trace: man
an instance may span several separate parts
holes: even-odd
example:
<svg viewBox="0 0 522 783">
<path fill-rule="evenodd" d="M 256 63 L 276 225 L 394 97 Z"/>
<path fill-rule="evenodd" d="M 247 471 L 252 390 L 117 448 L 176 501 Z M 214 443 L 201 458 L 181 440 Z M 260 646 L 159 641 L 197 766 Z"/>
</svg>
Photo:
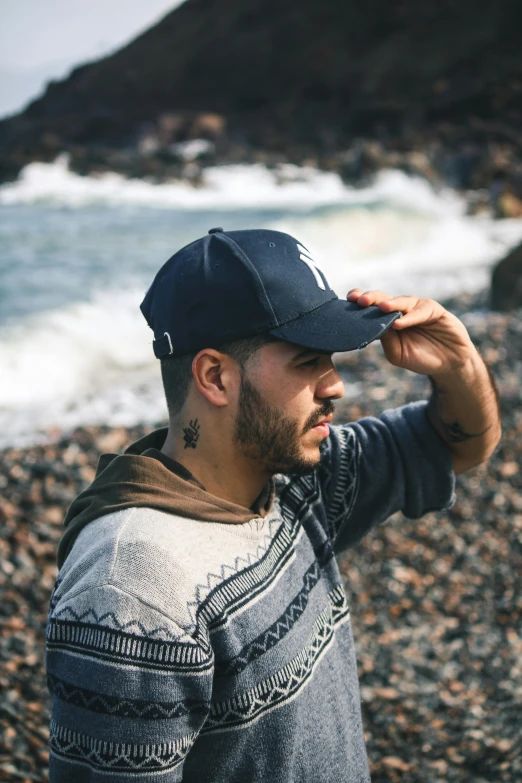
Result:
<svg viewBox="0 0 522 783">
<path fill-rule="evenodd" d="M 154 352 L 161 361 L 170 425 L 133 444 L 123 455 L 102 455 L 94 483 L 71 504 L 59 553 L 60 571 L 51 601 L 48 630 L 48 678 L 52 701 L 50 781 L 189 781 L 193 783 L 361 783 L 369 780 L 349 609 L 334 555 L 358 541 L 369 529 L 400 509 L 410 518 L 452 505 L 455 475 L 487 459 L 499 441 L 500 425 L 494 385 L 463 324 L 436 302 L 411 296 L 390 298 L 380 291 L 351 290 L 346 301 L 338 299 L 304 247 L 287 234 L 265 230 L 232 231 L 216 229 L 181 250 L 160 269 L 140 308 L 154 331 Z M 347 425 L 331 427 L 334 400 L 343 397 L 343 384 L 332 362 L 332 352 L 358 349 L 379 338 L 390 363 L 431 377 L 434 393 L 429 403 L 420 402 Z"/>
</svg>

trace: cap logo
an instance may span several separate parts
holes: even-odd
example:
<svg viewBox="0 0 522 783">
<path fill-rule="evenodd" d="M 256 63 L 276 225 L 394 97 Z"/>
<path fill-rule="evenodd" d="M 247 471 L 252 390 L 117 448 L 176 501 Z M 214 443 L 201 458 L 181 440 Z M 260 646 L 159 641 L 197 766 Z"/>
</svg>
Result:
<svg viewBox="0 0 522 783">
<path fill-rule="evenodd" d="M 307 266 L 313 274 L 317 284 L 320 289 L 326 290 L 325 283 L 320 275 L 322 274 L 326 281 L 326 278 L 324 274 L 313 260 L 310 255 L 309 251 L 308 251 L 301 245 L 297 242 L 297 248 L 300 253 L 300 258 Z"/>
</svg>

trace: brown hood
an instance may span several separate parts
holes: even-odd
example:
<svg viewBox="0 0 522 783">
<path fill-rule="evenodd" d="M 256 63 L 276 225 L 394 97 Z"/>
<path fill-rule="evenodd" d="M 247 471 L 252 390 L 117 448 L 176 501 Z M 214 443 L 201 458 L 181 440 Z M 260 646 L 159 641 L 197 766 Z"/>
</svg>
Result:
<svg viewBox="0 0 522 783">
<path fill-rule="evenodd" d="M 166 438 L 168 428 L 161 428 L 140 439 L 127 448 L 123 455 L 103 454 L 99 459 L 95 479 L 89 487 L 78 495 L 69 508 L 64 523 L 66 530 L 59 544 L 57 558 L 60 569 L 79 533 L 88 523 L 104 515 L 132 507 L 148 507 L 185 517 L 205 521 L 235 524 L 247 522 L 256 517 L 264 517 L 272 507 L 274 493 L 273 482 L 269 482 L 251 509 L 233 503 L 209 493 L 186 468 L 160 452 Z"/>
</svg>

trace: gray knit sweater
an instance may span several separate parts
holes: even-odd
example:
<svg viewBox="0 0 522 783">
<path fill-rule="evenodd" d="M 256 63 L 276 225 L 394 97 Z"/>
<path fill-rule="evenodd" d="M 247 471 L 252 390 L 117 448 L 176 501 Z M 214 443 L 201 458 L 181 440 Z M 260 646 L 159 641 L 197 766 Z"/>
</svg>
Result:
<svg viewBox="0 0 522 783">
<path fill-rule="evenodd" d="M 50 783 L 160 783 L 362 783 L 370 780 L 363 733 L 355 653 L 348 605 L 334 554 L 358 542 L 369 529 L 400 509 L 409 519 L 451 505 L 455 497 L 450 452 L 428 422 L 423 401 L 348 425 L 334 427 L 323 445 L 321 467 L 301 478 L 277 476 L 273 506 L 267 514 L 239 524 L 193 518 L 146 507 L 129 507 L 100 516 L 82 528 L 58 576 L 50 607 L 47 641 L 48 684 L 52 697 Z"/>
</svg>

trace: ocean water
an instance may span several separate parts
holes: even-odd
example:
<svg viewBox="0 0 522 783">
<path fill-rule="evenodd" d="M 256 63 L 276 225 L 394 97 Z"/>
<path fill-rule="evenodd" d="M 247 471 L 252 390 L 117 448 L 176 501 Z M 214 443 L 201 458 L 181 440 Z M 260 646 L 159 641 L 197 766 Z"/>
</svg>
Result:
<svg viewBox="0 0 522 783">
<path fill-rule="evenodd" d="M 435 192 L 429 184 L 396 171 L 382 172 L 371 186 L 358 189 L 346 187 L 337 175 L 288 165 L 271 172 L 261 165 L 207 168 L 200 188 L 186 183 L 161 184 L 126 180 L 114 174 L 97 177 L 80 177 L 69 171 L 64 156 L 52 164 L 30 164 L 16 182 L 0 186 L 0 447 L 44 441 L 80 424 L 130 425 L 139 422 L 155 422 L 166 417 L 158 363 L 151 349 L 152 334 L 139 310 L 139 304 L 157 270 L 176 250 L 217 225 L 229 230 L 256 227 L 287 231 L 308 247 L 341 298 L 354 286 L 440 298 L 461 291 L 476 291 L 488 284 L 491 266 L 522 238 L 522 220 L 495 221 L 485 216 L 467 217 L 465 201 L 449 189 Z"/>
</svg>

